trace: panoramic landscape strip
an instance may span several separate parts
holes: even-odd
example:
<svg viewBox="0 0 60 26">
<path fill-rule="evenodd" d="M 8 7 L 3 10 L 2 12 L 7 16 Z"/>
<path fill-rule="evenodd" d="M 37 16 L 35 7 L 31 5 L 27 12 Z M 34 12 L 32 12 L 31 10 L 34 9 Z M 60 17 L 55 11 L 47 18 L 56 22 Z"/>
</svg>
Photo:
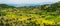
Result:
<svg viewBox="0 0 60 26">
<path fill-rule="evenodd" d="M 0 4 L 0 26 L 60 26 L 60 2 L 55 2 L 57 3 L 48 4 L 38 5 L 30 6 L 26 6 L 18 7 L 5 4 Z"/>
</svg>

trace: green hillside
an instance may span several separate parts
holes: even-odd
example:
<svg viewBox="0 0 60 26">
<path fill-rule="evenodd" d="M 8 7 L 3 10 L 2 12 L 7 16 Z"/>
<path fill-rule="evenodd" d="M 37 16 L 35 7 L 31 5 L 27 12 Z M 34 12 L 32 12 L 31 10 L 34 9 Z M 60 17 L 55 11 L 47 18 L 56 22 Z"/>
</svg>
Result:
<svg viewBox="0 0 60 26">
<path fill-rule="evenodd" d="M 19 7 L 17 8 L 13 6 L 11 6 L 4 4 L 0 4 L 0 26 L 60 26 L 60 2 L 56 2 L 58 3 L 50 4 L 41 5 L 39 6 L 40 5 L 36 6 L 29 6 Z"/>
</svg>

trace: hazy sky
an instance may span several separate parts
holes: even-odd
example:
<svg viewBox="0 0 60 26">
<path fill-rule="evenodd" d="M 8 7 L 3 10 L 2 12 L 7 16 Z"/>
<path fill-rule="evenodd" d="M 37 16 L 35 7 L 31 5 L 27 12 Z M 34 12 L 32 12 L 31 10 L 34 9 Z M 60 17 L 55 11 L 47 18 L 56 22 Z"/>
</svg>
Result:
<svg viewBox="0 0 60 26">
<path fill-rule="evenodd" d="M 46 2 L 53 2 L 51 3 L 56 2 L 60 1 L 60 0 L 0 0 L 0 3 L 12 4 L 36 4 Z"/>
</svg>

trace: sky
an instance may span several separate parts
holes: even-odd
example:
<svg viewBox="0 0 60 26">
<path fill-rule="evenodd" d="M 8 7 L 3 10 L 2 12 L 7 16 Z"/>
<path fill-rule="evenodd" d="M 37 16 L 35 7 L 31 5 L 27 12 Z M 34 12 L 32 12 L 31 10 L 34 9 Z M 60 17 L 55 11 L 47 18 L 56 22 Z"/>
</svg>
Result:
<svg viewBox="0 0 60 26">
<path fill-rule="evenodd" d="M 8 4 L 36 4 L 43 3 L 46 2 L 44 3 L 52 2 L 52 3 L 60 1 L 60 0 L 0 0 L 0 5 L 1 3 Z"/>
</svg>

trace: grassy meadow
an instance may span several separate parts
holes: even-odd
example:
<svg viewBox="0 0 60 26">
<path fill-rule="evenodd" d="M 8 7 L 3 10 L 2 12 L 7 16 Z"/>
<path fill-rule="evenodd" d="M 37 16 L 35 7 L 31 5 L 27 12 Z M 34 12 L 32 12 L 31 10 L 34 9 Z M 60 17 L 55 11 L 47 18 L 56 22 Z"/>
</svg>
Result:
<svg viewBox="0 0 60 26">
<path fill-rule="evenodd" d="M 34 6 L 29 6 L 19 7 L 17 8 L 13 6 L 9 6 L 5 4 L 0 4 L 0 26 L 60 26 L 60 2 L 56 2 L 58 3 L 50 4 L 41 5 L 39 6 L 40 5 Z"/>
</svg>

